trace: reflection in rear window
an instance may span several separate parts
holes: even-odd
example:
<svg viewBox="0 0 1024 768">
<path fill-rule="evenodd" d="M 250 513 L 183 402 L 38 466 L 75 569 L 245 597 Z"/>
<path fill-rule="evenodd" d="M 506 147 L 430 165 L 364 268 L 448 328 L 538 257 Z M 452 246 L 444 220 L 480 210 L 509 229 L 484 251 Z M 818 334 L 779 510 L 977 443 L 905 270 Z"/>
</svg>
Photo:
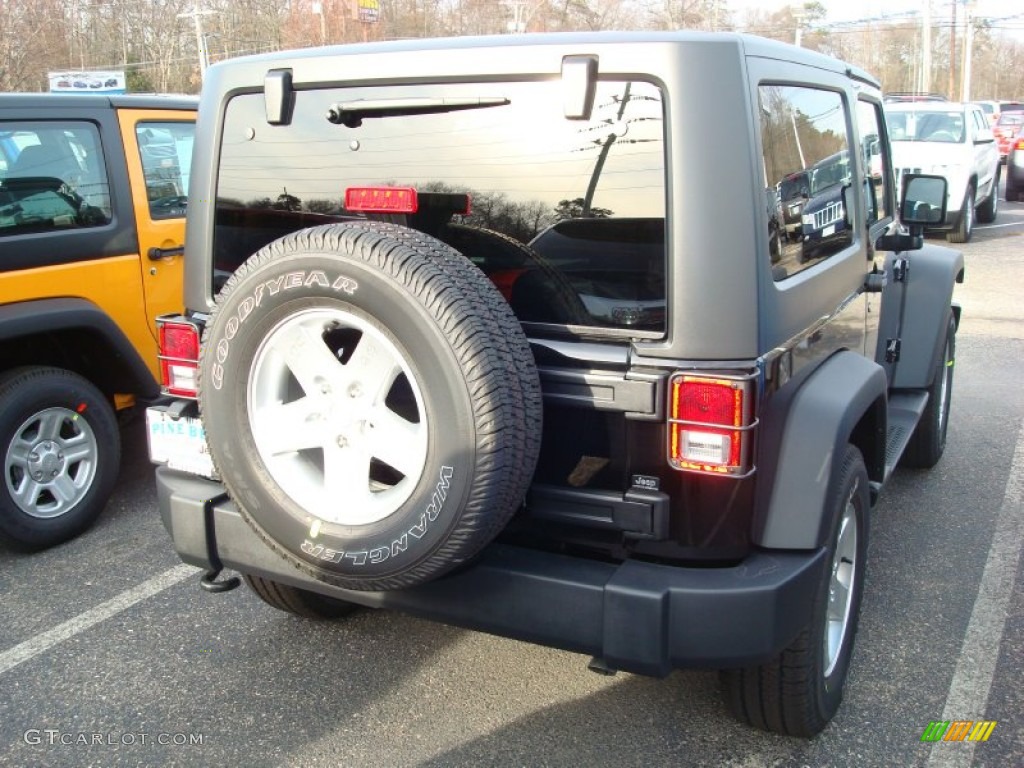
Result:
<svg viewBox="0 0 1024 768">
<path fill-rule="evenodd" d="M 659 88 L 645 82 L 599 82 L 590 121 L 565 119 L 560 81 L 480 83 L 297 91 L 293 119 L 286 134 L 267 126 L 262 94 L 239 95 L 227 107 L 216 207 L 215 270 L 228 274 L 262 245 L 292 230 L 327 222 L 385 215 L 344 210 L 344 193 L 349 187 L 412 187 L 426 201 L 456 194 L 470 197 L 470 212 L 447 212 L 443 218 L 390 213 L 386 218 L 427 231 L 461 251 L 491 277 L 523 322 L 664 333 L 665 207 L 664 112 Z M 411 99 L 429 103 L 477 103 L 481 106 L 449 111 L 426 109 L 393 117 L 372 110 L 340 125 L 325 118 L 331 109 Z M 551 251 L 550 245 L 569 231 L 592 231 L 590 238 L 577 238 L 571 261 L 564 246 Z"/>
</svg>

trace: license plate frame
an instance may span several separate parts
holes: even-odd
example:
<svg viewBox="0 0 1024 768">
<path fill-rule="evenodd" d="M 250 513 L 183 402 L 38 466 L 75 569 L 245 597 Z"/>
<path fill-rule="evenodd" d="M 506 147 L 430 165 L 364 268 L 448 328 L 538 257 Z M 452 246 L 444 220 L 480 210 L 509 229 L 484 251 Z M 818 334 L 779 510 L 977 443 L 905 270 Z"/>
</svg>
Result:
<svg viewBox="0 0 1024 768">
<path fill-rule="evenodd" d="M 170 468 L 195 474 L 212 479 L 217 477 L 205 437 L 205 432 L 201 421 L 198 417 L 186 416 L 173 417 L 165 408 L 149 407 L 146 411 L 147 437 L 150 460 L 155 464 L 165 465 Z"/>
</svg>

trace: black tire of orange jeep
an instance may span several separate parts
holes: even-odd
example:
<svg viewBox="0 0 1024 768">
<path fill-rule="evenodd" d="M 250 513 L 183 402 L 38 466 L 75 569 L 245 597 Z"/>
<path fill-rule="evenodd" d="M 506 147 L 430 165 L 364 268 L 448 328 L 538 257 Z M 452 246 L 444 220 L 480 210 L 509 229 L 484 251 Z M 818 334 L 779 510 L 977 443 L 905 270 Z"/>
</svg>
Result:
<svg viewBox="0 0 1024 768">
<path fill-rule="evenodd" d="M 53 367 L 22 367 L 7 372 L 0 377 L 0 456 L 3 460 L 4 479 L 0 484 L 0 538 L 23 549 L 38 549 L 53 546 L 77 536 L 93 524 L 106 505 L 120 470 L 120 434 L 113 406 L 95 386 L 75 372 Z"/>
<path fill-rule="evenodd" d="M 538 375 L 524 335 L 504 299 L 476 267 L 440 241 L 404 227 L 377 222 L 352 222 L 299 231 L 273 242 L 249 259 L 228 281 L 207 324 L 201 351 L 199 396 L 211 457 L 241 514 L 269 546 L 309 576 L 340 587 L 367 590 L 397 589 L 430 580 L 472 559 L 501 530 L 522 503 L 540 449 L 541 405 Z M 385 383 L 372 411 L 355 411 L 364 400 L 358 374 L 341 369 L 358 359 L 383 355 L 400 374 L 404 396 L 401 419 L 418 449 L 394 462 L 374 439 L 383 422 L 399 422 L 394 412 L 382 414 L 398 384 Z M 338 493 L 336 466 L 349 473 L 354 462 L 338 464 L 336 444 L 322 441 L 278 451 L 260 412 L 274 409 L 278 390 L 290 388 L 286 402 L 312 403 L 307 419 L 278 431 L 320 430 L 319 419 L 346 456 L 366 457 L 370 466 L 369 491 L 365 472 L 346 475 L 345 493 Z M 315 341 L 291 369 L 291 327 L 301 325 L 296 337 Z M 373 343 L 366 355 L 359 354 L 364 338 Z M 265 370 L 278 376 L 268 387 Z M 319 381 L 326 391 L 312 391 Z"/>
</svg>

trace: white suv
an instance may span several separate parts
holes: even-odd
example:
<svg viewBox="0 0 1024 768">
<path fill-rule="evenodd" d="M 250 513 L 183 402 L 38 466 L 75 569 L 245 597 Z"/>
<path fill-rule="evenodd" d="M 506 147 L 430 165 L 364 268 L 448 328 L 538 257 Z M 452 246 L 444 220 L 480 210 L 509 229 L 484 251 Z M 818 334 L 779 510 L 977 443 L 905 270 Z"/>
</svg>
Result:
<svg viewBox="0 0 1024 768">
<path fill-rule="evenodd" d="M 947 216 L 941 229 L 946 229 L 949 242 L 961 243 L 969 241 L 972 235 L 975 217 L 984 224 L 995 221 L 998 206 L 999 152 L 988 120 L 978 105 L 944 102 L 906 102 L 887 104 L 885 108 L 892 143 L 893 163 L 898 183 L 904 173 L 920 173 L 940 175 L 947 179 L 948 189 Z"/>
</svg>

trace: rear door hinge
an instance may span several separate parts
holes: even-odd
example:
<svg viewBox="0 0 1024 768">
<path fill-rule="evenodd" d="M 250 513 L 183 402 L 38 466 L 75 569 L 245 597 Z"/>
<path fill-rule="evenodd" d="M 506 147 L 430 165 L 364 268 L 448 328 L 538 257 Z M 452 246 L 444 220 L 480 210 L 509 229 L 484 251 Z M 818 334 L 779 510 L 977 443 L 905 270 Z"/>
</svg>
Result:
<svg viewBox="0 0 1024 768">
<path fill-rule="evenodd" d="M 895 282 L 906 282 L 909 271 L 909 260 L 902 258 L 897 258 L 893 264 L 893 274 Z"/>
<path fill-rule="evenodd" d="M 898 338 L 893 339 L 888 339 L 886 343 L 885 361 L 888 363 L 894 363 L 898 361 L 900 357 L 901 340 Z"/>
</svg>

